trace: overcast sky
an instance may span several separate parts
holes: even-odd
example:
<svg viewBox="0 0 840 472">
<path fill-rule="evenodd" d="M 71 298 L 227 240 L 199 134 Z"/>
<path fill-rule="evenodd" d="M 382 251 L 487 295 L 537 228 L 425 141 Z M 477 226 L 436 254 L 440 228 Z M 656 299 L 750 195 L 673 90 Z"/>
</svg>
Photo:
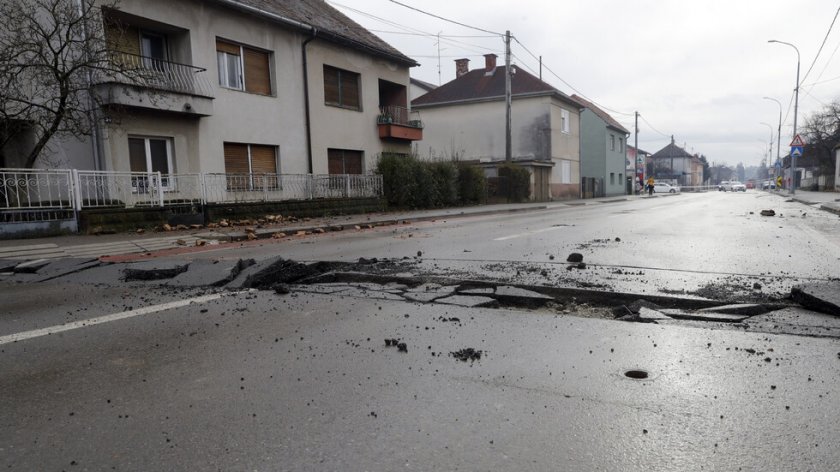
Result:
<svg viewBox="0 0 840 472">
<path fill-rule="evenodd" d="M 767 43 L 771 39 L 793 43 L 801 52 L 800 127 L 806 117 L 840 97 L 840 18 L 817 55 L 840 5 L 837 0 L 724 0 L 684 1 L 680 0 L 398 0 L 404 4 L 452 20 L 492 32 L 512 31 L 512 62 L 538 76 L 538 55 L 544 60 L 543 80 L 570 95 L 576 92 L 601 106 L 632 132 L 634 111 L 640 111 L 639 149 L 654 153 L 669 143 L 671 134 L 688 151 L 705 155 L 714 163 L 757 165 L 768 152 L 771 128 L 760 122 L 772 124 L 774 157 L 776 153 L 776 130 L 779 120 L 779 105 L 762 97 L 773 97 L 782 103 L 782 155 L 791 142 L 793 126 L 793 91 L 796 81 L 796 51 L 788 45 Z M 504 45 L 502 38 L 440 20 L 387 0 L 328 0 L 331 4 L 422 65 L 411 69 L 411 76 L 437 85 L 454 79 L 454 58 L 469 57 L 471 69 L 484 66 L 483 54 L 495 52 L 503 65 Z"/>
</svg>

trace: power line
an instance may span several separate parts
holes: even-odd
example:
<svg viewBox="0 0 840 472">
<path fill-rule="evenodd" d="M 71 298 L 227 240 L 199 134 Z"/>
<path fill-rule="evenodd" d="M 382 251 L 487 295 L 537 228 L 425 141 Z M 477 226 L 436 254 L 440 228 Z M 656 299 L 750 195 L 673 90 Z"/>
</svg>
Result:
<svg viewBox="0 0 840 472">
<path fill-rule="evenodd" d="M 491 34 L 499 36 L 504 36 L 503 34 L 476 27 L 455 21 L 435 14 L 430 13 L 425 11 L 400 2 L 395 0 L 389 0 L 393 3 L 429 16 L 451 23 L 464 27 Z"/>
<path fill-rule="evenodd" d="M 375 33 L 394 34 L 409 35 L 424 36 L 430 36 L 428 35 L 438 36 L 430 33 L 417 33 L 393 31 L 369 29 L 367 30 Z M 498 36 L 492 35 L 440 35 L 440 37 L 445 38 L 495 38 Z"/>
<path fill-rule="evenodd" d="M 480 45 L 452 39 L 446 39 L 449 37 L 457 37 L 446 35 L 446 36 L 428 32 L 389 20 L 380 17 L 336 2 L 330 1 L 332 5 L 378 21 L 390 26 L 404 30 L 406 34 L 421 36 L 425 36 L 431 39 L 439 40 L 444 43 L 453 46 L 457 46 L 478 54 L 482 54 L 481 50 L 495 52 L 494 49 Z M 497 36 L 486 36 L 488 38 Z"/>
<path fill-rule="evenodd" d="M 659 131 L 648 122 L 642 114 L 639 114 L 640 119 L 650 127 L 653 131 L 666 138 L 669 138 L 670 136 L 665 134 L 660 131 Z"/>
<path fill-rule="evenodd" d="M 611 113 L 628 116 L 633 116 L 635 113 L 628 113 L 615 110 L 600 104 L 589 98 L 566 81 L 552 70 L 544 63 L 520 41 L 515 37 L 513 37 L 514 41 L 518 44 L 533 58 L 541 62 L 543 68 L 583 98 L 589 101 L 599 107 Z"/>
<path fill-rule="evenodd" d="M 832 30 L 837 18 L 840 13 L 840 6 L 838 8 L 831 23 L 819 49 L 811 65 L 800 83 L 805 81 L 810 73 L 819 57 L 824 46 Z M 796 85 L 799 86 L 799 84 Z"/>
</svg>

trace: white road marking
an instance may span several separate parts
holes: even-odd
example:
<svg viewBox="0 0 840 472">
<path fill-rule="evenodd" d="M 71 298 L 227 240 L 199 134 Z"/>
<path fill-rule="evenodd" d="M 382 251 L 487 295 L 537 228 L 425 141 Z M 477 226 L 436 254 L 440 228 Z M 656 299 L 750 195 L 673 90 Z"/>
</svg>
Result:
<svg viewBox="0 0 840 472">
<path fill-rule="evenodd" d="M 0 336 L 0 345 L 11 343 L 19 341 L 53 334 L 95 325 L 143 315 L 163 311 L 174 308 L 186 306 L 194 303 L 197 304 L 203 303 L 221 298 L 223 294 L 210 294 L 189 299 L 170 302 L 103 316 L 35 330 Z"/>
<path fill-rule="evenodd" d="M 532 231 L 524 233 L 521 233 L 503 237 L 495 238 L 494 241 L 503 241 L 517 238 L 545 232 L 560 229 L 565 226 L 553 226 L 555 227 L 550 227 Z"/>
</svg>

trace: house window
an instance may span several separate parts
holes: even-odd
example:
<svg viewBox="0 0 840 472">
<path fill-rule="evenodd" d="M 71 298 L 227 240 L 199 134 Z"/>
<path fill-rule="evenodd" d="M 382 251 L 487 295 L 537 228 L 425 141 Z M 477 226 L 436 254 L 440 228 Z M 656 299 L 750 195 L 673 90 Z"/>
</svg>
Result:
<svg viewBox="0 0 840 472">
<path fill-rule="evenodd" d="M 161 137 L 128 137 L 130 168 L 131 172 L 153 173 L 160 172 L 162 176 L 161 181 L 161 186 L 166 189 L 170 186 L 168 175 L 173 173 L 171 138 Z M 149 185 L 148 177 L 132 177 L 132 187 L 139 192 L 145 192 Z"/>
<path fill-rule="evenodd" d="M 615 135 L 611 134 L 610 135 L 610 149 L 611 151 L 615 151 Z"/>
<path fill-rule="evenodd" d="M 610 173 L 610 185 L 615 185 L 615 173 Z"/>
<path fill-rule="evenodd" d="M 329 174 L 362 174 L 363 151 L 336 149 L 328 149 L 328 170 Z"/>
<path fill-rule="evenodd" d="M 330 105 L 357 110 L 361 110 L 360 101 L 359 79 L 360 74 L 324 65 L 324 84 L 325 104 Z"/>
<path fill-rule="evenodd" d="M 227 175 L 228 190 L 240 190 L 274 188 L 278 187 L 276 146 L 236 143 L 224 143 L 224 153 L 225 171 Z"/>
<path fill-rule="evenodd" d="M 217 55 L 219 82 L 222 87 L 245 91 L 251 93 L 265 95 L 271 95 L 271 83 L 269 61 L 269 53 L 217 39 Z"/>
<path fill-rule="evenodd" d="M 618 151 L 620 152 L 624 152 L 624 141 L 622 137 L 619 137 L 619 147 Z"/>
<path fill-rule="evenodd" d="M 563 133 L 567 133 L 567 135 L 570 131 L 569 117 L 569 113 L 568 110 L 562 109 L 561 110 L 561 132 Z"/>
<path fill-rule="evenodd" d="M 560 183 L 564 184 L 568 184 L 572 183 L 571 172 L 571 161 L 563 160 L 561 163 L 561 181 Z"/>
</svg>

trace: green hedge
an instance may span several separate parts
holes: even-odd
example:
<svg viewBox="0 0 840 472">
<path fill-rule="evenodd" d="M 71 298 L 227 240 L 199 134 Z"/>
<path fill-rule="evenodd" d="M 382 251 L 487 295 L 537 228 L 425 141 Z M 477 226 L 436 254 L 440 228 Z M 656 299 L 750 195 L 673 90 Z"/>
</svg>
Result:
<svg viewBox="0 0 840 472">
<path fill-rule="evenodd" d="M 527 200 L 530 194 L 530 173 L 527 169 L 515 164 L 503 164 L 498 167 L 498 174 L 500 178 L 500 184 L 504 186 L 502 190 L 507 196 L 509 201 L 514 202 L 519 202 Z"/>
<path fill-rule="evenodd" d="M 383 176 L 384 195 L 388 205 L 400 208 L 433 208 L 483 202 L 486 194 L 486 183 L 481 168 L 458 165 L 452 161 L 427 161 L 419 159 L 416 155 L 383 154 L 379 157 L 376 173 Z"/>
</svg>

